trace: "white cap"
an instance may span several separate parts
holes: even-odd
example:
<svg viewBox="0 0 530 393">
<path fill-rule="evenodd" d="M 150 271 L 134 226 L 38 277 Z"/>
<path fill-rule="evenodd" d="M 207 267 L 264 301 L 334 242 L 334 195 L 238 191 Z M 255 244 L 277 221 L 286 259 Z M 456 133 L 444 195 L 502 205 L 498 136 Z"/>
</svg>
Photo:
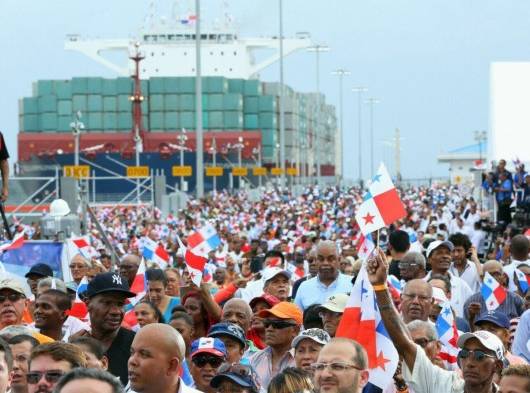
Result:
<svg viewBox="0 0 530 393">
<path fill-rule="evenodd" d="M 453 251 L 454 247 L 452 243 L 449 241 L 443 241 L 437 240 L 431 242 L 428 247 L 426 253 L 427 258 L 429 258 L 431 253 L 436 249 L 442 246 L 448 247 L 447 248 L 451 251 Z"/>
<path fill-rule="evenodd" d="M 345 309 L 349 299 L 349 295 L 341 293 L 337 293 L 339 294 L 332 295 L 327 299 L 325 303 L 318 307 L 319 310 L 323 308 L 330 311 L 338 313 L 343 313 Z"/>
<path fill-rule="evenodd" d="M 433 298 L 437 304 L 441 304 L 440 305 L 446 302 L 448 302 L 448 298 L 446 296 L 444 292 L 441 288 L 433 287 L 432 288 L 433 294 Z"/>
<path fill-rule="evenodd" d="M 457 344 L 459 348 L 463 348 L 465 344 L 469 339 L 474 338 L 478 339 L 482 345 L 486 347 L 486 348 L 495 352 L 496 356 L 499 360 L 504 361 L 504 346 L 500 339 L 495 335 L 487 331 L 480 330 L 473 332 L 474 333 L 469 332 L 462 335 L 458 338 Z"/>
<path fill-rule="evenodd" d="M 294 338 L 292 342 L 292 348 L 296 348 L 297 346 L 302 340 L 307 339 L 313 340 L 319 344 L 324 345 L 328 343 L 332 339 L 329 335 L 325 330 L 318 328 L 311 328 L 301 331 L 299 335 Z"/>
<path fill-rule="evenodd" d="M 289 271 L 282 269 L 278 267 L 268 267 L 270 268 L 266 268 L 262 271 L 262 275 L 263 283 L 265 283 L 270 280 L 276 276 L 280 274 L 284 275 L 287 279 L 290 279 L 291 275 Z"/>
</svg>

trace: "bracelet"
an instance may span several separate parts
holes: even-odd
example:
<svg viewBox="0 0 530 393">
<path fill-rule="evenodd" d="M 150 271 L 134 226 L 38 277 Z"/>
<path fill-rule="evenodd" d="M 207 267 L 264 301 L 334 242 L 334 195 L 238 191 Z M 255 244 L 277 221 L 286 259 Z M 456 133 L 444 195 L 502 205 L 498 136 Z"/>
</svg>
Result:
<svg viewBox="0 0 530 393">
<path fill-rule="evenodd" d="M 375 291 L 386 291 L 388 288 L 386 284 L 377 284 L 372 286 L 374 290 Z"/>
</svg>

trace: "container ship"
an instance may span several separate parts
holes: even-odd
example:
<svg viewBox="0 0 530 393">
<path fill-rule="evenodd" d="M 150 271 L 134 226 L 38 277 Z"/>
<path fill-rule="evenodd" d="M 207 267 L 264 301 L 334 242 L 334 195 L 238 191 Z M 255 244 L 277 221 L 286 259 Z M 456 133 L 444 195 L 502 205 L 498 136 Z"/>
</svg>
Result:
<svg viewBox="0 0 530 393">
<path fill-rule="evenodd" d="M 168 186 L 179 186 L 180 178 L 172 176 L 172 167 L 180 165 L 180 150 L 184 150 L 184 165 L 190 166 L 195 174 L 196 81 L 195 60 L 195 30 L 193 14 L 175 19 L 174 23 L 154 23 L 142 30 L 137 39 L 90 39 L 71 34 L 66 38 L 65 49 L 80 52 L 115 72 L 117 78 L 89 77 L 76 77 L 66 80 L 39 80 L 33 83 L 33 95 L 20 98 L 17 173 L 21 176 L 53 176 L 60 167 L 74 164 L 74 139 L 71 128 L 75 119 L 80 113 L 83 131 L 80 137 L 79 164 L 90 166 L 95 177 L 125 176 L 126 166 L 136 166 L 135 126 L 141 125 L 142 146 L 138 163 L 154 172 L 166 174 Z M 279 166 L 279 104 L 280 84 L 259 81 L 260 72 L 278 61 L 279 38 L 275 37 L 263 38 L 242 38 L 238 36 L 232 20 L 227 16 L 224 22 L 204 27 L 201 33 L 202 79 L 202 120 L 204 131 L 205 166 L 211 166 L 215 153 L 218 165 L 228 168 L 241 161 L 243 166 L 253 167 L 257 164 L 270 169 Z M 286 167 L 297 168 L 299 175 L 314 176 L 320 171 L 321 176 L 335 176 L 337 122 L 335 109 L 321 94 L 296 92 L 288 86 L 283 86 L 284 103 Z M 135 185 L 112 179 L 97 185 L 97 194 L 115 200 L 128 193 Z M 284 56 L 311 46 L 312 42 L 306 34 L 295 38 L 284 38 Z M 125 68 L 110 61 L 102 54 L 108 51 L 121 51 L 129 59 Z M 141 119 L 135 119 L 134 102 L 135 87 L 141 90 Z M 218 189 L 229 185 L 229 169 L 216 179 Z M 261 49 L 277 50 L 274 54 L 257 62 L 255 52 Z M 194 191 L 196 177 L 188 176 L 186 180 L 187 191 Z M 213 178 L 205 176 L 205 190 L 213 190 Z M 249 175 L 248 182 L 257 183 L 257 179 Z"/>
</svg>

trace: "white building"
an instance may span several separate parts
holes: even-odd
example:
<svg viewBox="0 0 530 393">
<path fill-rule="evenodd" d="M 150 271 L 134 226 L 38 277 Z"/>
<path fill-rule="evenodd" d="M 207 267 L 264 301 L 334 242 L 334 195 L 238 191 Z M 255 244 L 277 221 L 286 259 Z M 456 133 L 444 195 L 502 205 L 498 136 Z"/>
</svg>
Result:
<svg viewBox="0 0 530 393">
<path fill-rule="evenodd" d="M 445 163 L 449 164 L 450 180 L 452 184 L 477 184 L 481 179 L 479 166 L 486 169 L 486 166 L 480 165 L 481 161 L 486 161 L 487 144 L 483 142 L 458 148 L 450 151 L 437 157 L 439 163 Z"/>
</svg>

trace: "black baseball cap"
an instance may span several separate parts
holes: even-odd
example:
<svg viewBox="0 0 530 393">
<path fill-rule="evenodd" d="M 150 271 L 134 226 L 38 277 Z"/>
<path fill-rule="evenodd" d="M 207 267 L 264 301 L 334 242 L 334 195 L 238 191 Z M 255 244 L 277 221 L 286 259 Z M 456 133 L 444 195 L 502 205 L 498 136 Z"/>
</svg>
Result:
<svg viewBox="0 0 530 393">
<path fill-rule="evenodd" d="M 130 291 L 130 289 L 127 280 L 122 277 L 117 273 L 111 272 L 97 274 L 88 284 L 86 294 L 87 297 L 90 298 L 102 293 L 115 292 L 124 294 L 128 298 L 137 296 L 136 294 Z"/>
<path fill-rule="evenodd" d="M 38 263 L 34 265 L 30 268 L 30 270 L 26 273 L 25 277 L 27 278 L 31 275 L 37 275 L 43 277 L 53 277 L 53 271 L 50 266 L 44 263 Z"/>
</svg>

